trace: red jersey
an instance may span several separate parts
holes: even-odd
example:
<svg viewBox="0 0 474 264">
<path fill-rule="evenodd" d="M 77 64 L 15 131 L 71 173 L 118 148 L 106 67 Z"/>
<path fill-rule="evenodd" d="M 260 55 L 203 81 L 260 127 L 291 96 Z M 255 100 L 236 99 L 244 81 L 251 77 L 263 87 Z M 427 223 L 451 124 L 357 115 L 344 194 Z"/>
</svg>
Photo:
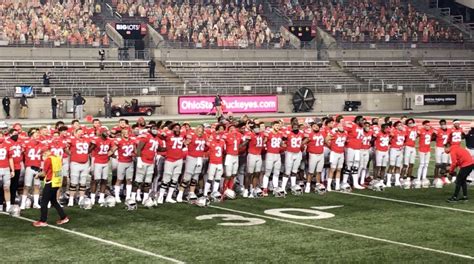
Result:
<svg viewBox="0 0 474 264">
<path fill-rule="evenodd" d="M 462 128 L 457 129 L 453 127 L 451 130 L 451 132 L 449 140 L 452 145 L 460 145 L 462 140 L 463 131 Z"/>
<path fill-rule="evenodd" d="M 224 140 L 213 140 L 208 143 L 209 149 L 209 163 L 211 164 L 215 164 L 219 165 L 223 163 L 223 154 L 225 150 L 226 144 Z"/>
<path fill-rule="evenodd" d="M 377 125 L 371 125 L 371 129 L 373 132 L 373 136 L 376 137 L 381 131 L 381 127 Z"/>
<path fill-rule="evenodd" d="M 405 145 L 414 148 L 416 145 L 416 140 L 418 136 L 418 129 L 416 126 L 412 127 L 408 127 L 408 125 L 406 128 L 406 132 Z"/>
<path fill-rule="evenodd" d="M 392 131 L 392 136 L 390 142 L 390 147 L 395 149 L 399 149 L 403 147 L 405 142 L 406 133 L 405 131 L 401 131 L 396 128 L 395 127 Z"/>
<path fill-rule="evenodd" d="M 8 142 L 4 141 L 1 143 L 0 144 L 0 168 L 4 169 L 6 168 L 10 168 L 9 165 L 9 157 L 10 159 L 9 152 L 9 148 L 10 146 Z"/>
<path fill-rule="evenodd" d="M 305 137 L 303 132 L 299 130 L 296 134 L 292 131 L 288 131 L 286 132 L 287 144 L 287 152 L 296 153 L 297 153 L 301 152 L 302 142 L 304 137 Z"/>
<path fill-rule="evenodd" d="M 265 133 L 266 141 L 266 147 L 267 153 L 278 154 L 280 154 L 281 150 L 281 145 L 283 136 L 284 135 L 280 132 L 275 133 L 271 131 L 272 132 Z"/>
<path fill-rule="evenodd" d="M 249 132 L 243 137 L 247 140 L 249 140 L 248 147 L 249 145 L 248 152 L 250 154 L 257 155 L 261 155 L 263 148 L 263 133 L 256 134 L 252 132 Z"/>
<path fill-rule="evenodd" d="M 24 157 L 24 143 L 19 138 L 16 142 L 11 140 L 10 142 L 9 140 L 10 145 L 9 146 L 9 154 L 8 152 L 9 157 L 13 159 L 14 167 L 15 170 L 19 170 L 23 167 L 21 165 L 23 161 Z"/>
<path fill-rule="evenodd" d="M 385 152 L 388 151 L 389 147 L 390 139 L 390 134 L 386 134 L 380 133 L 376 136 L 375 145 L 375 147 L 377 151 Z"/>
<path fill-rule="evenodd" d="M 448 143 L 450 136 L 451 132 L 450 129 L 443 130 L 441 128 L 436 131 L 436 147 L 444 147 L 444 145 Z"/>
<path fill-rule="evenodd" d="M 207 136 L 203 133 L 200 137 L 195 133 L 194 132 L 190 132 L 187 136 L 188 141 L 189 139 L 188 150 L 188 155 L 192 157 L 198 158 L 204 156 L 206 149 Z"/>
<path fill-rule="evenodd" d="M 452 162 L 450 168 L 450 172 L 453 172 L 456 168 L 457 167 L 462 168 L 467 167 L 474 164 L 471 154 L 464 148 L 460 146 L 452 146 L 451 149 L 450 154 Z"/>
<path fill-rule="evenodd" d="M 340 132 L 339 130 L 330 133 L 332 140 L 331 138 L 330 146 L 330 150 L 336 153 L 344 153 L 345 144 L 347 139 L 347 134 L 344 130 L 344 132 Z"/>
<path fill-rule="evenodd" d="M 118 152 L 118 161 L 123 163 L 127 163 L 132 162 L 133 156 L 134 156 L 135 146 L 135 140 L 131 138 L 126 139 L 122 138 L 117 138 L 114 143 L 114 144 L 117 148 Z"/>
<path fill-rule="evenodd" d="M 144 143 L 144 145 L 142 149 L 141 150 L 140 156 L 143 162 L 149 164 L 154 164 L 155 158 L 157 154 L 158 147 L 160 146 L 161 140 L 158 138 L 148 133 L 142 135 L 138 137 L 138 141 Z"/>
<path fill-rule="evenodd" d="M 307 144 L 307 152 L 313 154 L 322 154 L 324 151 L 324 141 L 325 137 L 321 131 L 316 132 L 312 131 L 305 135 L 309 140 Z"/>
<path fill-rule="evenodd" d="M 418 132 L 420 139 L 418 149 L 419 147 L 419 152 L 421 152 L 425 153 L 430 152 L 431 148 L 431 146 L 432 136 L 434 132 L 432 128 L 431 129 L 427 131 L 427 130 L 423 128 Z"/>
<path fill-rule="evenodd" d="M 108 163 L 110 158 L 109 156 L 109 152 L 112 148 L 113 144 L 112 140 L 108 138 L 104 140 L 102 137 L 94 137 L 91 143 L 95 145 L 95 147 L 92 153 L 92 157 L 94 158 L 94 163 L 97 164 L 106 164 Z"/>
<path fill-rule="evenodd" d="M 41 150 L 44 145 L 39 142 L 40 141 L 28 140 L 30 141 L 25 141 L 25 166 L 28 167 L 40 167 L 41 165 L 42 155 L 42 151 Z"/>
<path fill-rule="evenodd" d="M 89 148 L 91 140 L 89 138 L 83 137 L 81 138 L 71 137 L 68 141 L 71 158 L 69 161 L 83 164 L 88 162 L 89 158 Z"/>
<path fill-rule="evenodd" d="M 184 157 L 183 146 L 184 148 L 185 135 L 181 134 L 177 136 L 171 131 L 166 131 L 166 146 L 167 150 L 166 155 L 166 160 L 172 162 L 183 159 Z"/>
<path fill-rule="evenodd" d="M 372 131 L 367 131 L 369 132 L 364 131 L 364 136 L 363 136 L 361 149 L 366 150 L 370 149 L 371 148 L 373 133 Z"/>
<path fill-rule="evenodd" d="M 67 155 L 65 155 L 65 151 L 64 150 L 67 146 L 67 145 L 64 141 L 59 138 L 54 138 L 49 144 L 49 148 L 51 151 L 53 155 L 63 158 L 67 157 Z"/>
<path fill-rule="evenodd" d="M 241 138 L 243 137 L 241 133 L 237 131 L 226 133 L 222 136 L 222 138 L 225 142 L 226 146 L 226 154 L 231 155 L 235 156 L 239 155 L 239 147 L 242 143 L 243 139 Z"/>
<path fill-rule="evenodd" d="M 362 145 L 363 133 L 364 132 L 363 127 L 361 127 L 354 123 L 353 123 L 348 126 L 345 129 L 348 134 L 347 143 L 347 147 L 356 150 L 361 149 Z"/>
</svg>

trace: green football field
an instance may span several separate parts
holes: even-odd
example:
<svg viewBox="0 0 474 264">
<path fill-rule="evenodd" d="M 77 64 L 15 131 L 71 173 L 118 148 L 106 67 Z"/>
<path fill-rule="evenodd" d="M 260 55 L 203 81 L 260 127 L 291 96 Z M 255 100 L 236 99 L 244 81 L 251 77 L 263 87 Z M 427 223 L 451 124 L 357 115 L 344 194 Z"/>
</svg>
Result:
<svg viewBox="0 0 474 264">
<path fill-rule="evenodd" d="M 289 195 L 285 198 L 240 199 L 213 204 L 205 209 L 187 204 L 165 205 L 152 209 L 141 207 L 136 211 L 125 211 L 123 204 L 113 208 L 102 208 L 97 206 L 87 211 L 77 208 L 65 208 L 72 221 L 60 229 L 53 226 L 57 216 L 54 210 L 50 210 L 50 227 L 34 228 L 28 220 L 39 218 L 39 211 L 33 209 L 22 212 L 24 218 L 18 219 L 5 215 L 0 215 L 1 263 L 22 262 L 36 262 L 43 263 L 52 261 L 91 262 L 137 262 L 240 263 L 244 262 L 259 263 L 271 262 L 288 263 L 347 262 L 373 263 L 378 262 L 401 263 L 415 262 L 426 263 L 474 263 L 474 203 L 447 204 L 445 200 L 452 192 L 453 184 L 440 189 L 403 190 L 395 187 L 382 192 L 364 190 L 348 194 L 332 192 L 323 196 L 313 193 L 298 197 Z"/>
</svg>

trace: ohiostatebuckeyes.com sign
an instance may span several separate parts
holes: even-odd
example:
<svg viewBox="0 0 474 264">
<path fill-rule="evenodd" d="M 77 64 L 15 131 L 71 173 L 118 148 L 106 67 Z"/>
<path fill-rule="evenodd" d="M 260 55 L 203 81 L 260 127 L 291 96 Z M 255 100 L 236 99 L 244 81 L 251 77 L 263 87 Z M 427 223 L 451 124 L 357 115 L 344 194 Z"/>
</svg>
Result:
<svg viewBox="0 0 474 264">
<path fill-rule="evenodd" d="M 457 103 L 457 98 L 456 94 L 427 94 L 423 95 L 415 95 L 415 105 L 420 105 L 418 106 L 427 105 L 456 105 Z"/>
<path fill-rule="evenodd" d="M 243 113 L 273 112 L 278 112 L 278 96 L 221 96 L 224 106 L 224 112 Z M 180 96 L 178 99 L 178 110 L 179 114 L 204 114 L 209 113 L 212 108 L 212 113 L 216 113 L 213 108 L 215 96 Z"/>
</svg>

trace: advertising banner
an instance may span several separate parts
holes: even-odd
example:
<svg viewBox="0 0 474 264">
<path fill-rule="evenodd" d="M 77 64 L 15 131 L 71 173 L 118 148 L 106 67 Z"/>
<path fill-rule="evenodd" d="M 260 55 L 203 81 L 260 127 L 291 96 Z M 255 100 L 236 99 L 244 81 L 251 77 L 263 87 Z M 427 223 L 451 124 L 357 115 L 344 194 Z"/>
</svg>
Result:
<svg viewBox="0 0 474 264">
<path fill-rule="evenodd" d="M 221 96 L 223 103 L 223 108 L 224 112 L 241 113 L 278 112 L 278 96 L 268 95 L 270 96 Z M 178 112 L 181 114 L 198 114 L 215 113 L 214 102 L 215 96 L 180 96 L 178 99 Z"/>
</svg>

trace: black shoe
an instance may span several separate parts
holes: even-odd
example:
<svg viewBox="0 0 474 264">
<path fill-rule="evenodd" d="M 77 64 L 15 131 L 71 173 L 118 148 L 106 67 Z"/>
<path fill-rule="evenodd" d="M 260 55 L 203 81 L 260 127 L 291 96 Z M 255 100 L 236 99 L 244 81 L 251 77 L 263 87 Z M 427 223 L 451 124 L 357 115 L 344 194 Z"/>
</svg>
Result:
<svg viewBox="0 0 474 264">
<path fill-rule="evenodd" d="M 466 202 L 470 201 L 469 200 L 467 196 L 465 196 L 461 198 L 460 197 L 459 201 Z"/>
<path fill-rule="evenodd" d="M 449 203 L 458 202 L 459 201 L 457 197 L 452 197 L 448 199 L 447 202 Z"/>
</svg>

